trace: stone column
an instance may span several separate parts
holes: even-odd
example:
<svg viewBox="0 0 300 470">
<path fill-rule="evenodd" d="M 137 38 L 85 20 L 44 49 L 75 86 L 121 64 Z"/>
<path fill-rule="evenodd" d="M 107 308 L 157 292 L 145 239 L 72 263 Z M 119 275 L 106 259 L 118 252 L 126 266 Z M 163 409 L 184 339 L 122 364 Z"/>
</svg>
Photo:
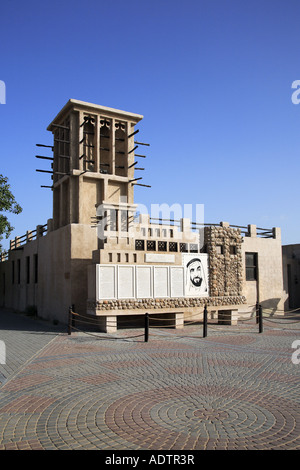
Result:
<svg viewBox="0 0 300 470">
<path fill-rule="evenodd" d="M 106 317 L 105 318 L 105 326 L 104 324 L 105 332 L 108 333 L 113 333 L 117 331 L 117 316 L 108 316 Z"/>
<path fill-rule="evenodd" d="M 190 230 L 190 219 L 186 218 L 181 218 L 180 221 L 181 231 L 186 234 L 189 234 Z"/>
<path fill-rule="evenodd" d="M 83 139 L 84 134 L 83 132 L 84 126 L 81 126 L 84 120 L 84 115 L 82 111 L 79 111 L 79 125 L 78 123 L 79 128 L 78 137 L 80 143 Z M 85 157 L 80 158 L 84 153 L 84 147 L 82 143 L 78 145 L 79 150 L 78 155 L 78 169 L 82 171 L 83 171 L 83 160 Z"/>
<path fill-rule="evenodd" d="M 54 230 L 53 225 L 53 219 L 51 218 L 52 219 L 48 219 L 47 222 L 47 233 L 48 233 Z"/>
<path fill-rule="evenodd" d="M 178 329 L 184 328 L 184 313 L 177 313 L 173 316 L 175 316 L 175 328 Z"/>
<path fill-rule="evenodd" d="M 94 158 L 94 171 L 98 173 L 100 172 L 100 120 L 99 115 L 95 115 L 95 121 L 94 134 L 95 132 L 94 139 L 94 154 L 93 152 Z"/>
<path fill-rule="evenodd" d="M 256 229 L 256 225 L 250 224 L 248 226 L 248 230 L 249 236 L 255 238 L 257 236 Z"/>
<path fill-rule="evenodd" d="M 281 229 L 279 227 L 275 227 L 272 229 L 273 233 L 273 238 L 275 239 L 279 239 L 280 241 L 281 237 Z"/>
<path fill-rule="evenodd" d="M 28 231 L 27 229 L 26 234 L 26 241 L 27 243 L 31 241 L 32 239 L 32 231 Z"/>
<path fill-rule="evenodd" d="M 43 235 L 43 226 L 41 225 L 37 225 L 36 228 L 36 234 L 37 238 L 42 237 Z"/>
<path fill-rule="evenodd" d="M 111 147 L 110 158 L 110 167 L 112 174 L 115 174 L 115 132 L 115 120 L 113 117 L 111 120 L 111 128 L 110 143 Z"/>
<path fill-rule="evenodd" d="M 228 325 L 237 325 L 238 311 L 237 309 L 233 309 L 231 310 L 219 310 L 218 313 L 218 322 L 219 324 Z"/>
</svg>

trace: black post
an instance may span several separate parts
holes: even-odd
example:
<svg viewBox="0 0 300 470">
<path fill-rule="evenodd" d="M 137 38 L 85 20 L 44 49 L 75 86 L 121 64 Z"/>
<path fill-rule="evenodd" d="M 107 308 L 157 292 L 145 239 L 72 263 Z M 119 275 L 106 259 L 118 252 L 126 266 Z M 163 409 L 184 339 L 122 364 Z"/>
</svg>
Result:
<svg viewBox="0 0 300 470">
<path fill-rule="evenodd" d="M 71 335 L 71 331 L 72 315 L 72 307 L 69 307 L 68 323 L 68 335 Z"/>
<path fill-rule="evenodd" d="M 207 307 L 205 304 L 203 315 L 203 337 L 207 337 Z"/>
<path fill-rule="evenodd" d="M 147 342 L 148 342 L 149 336 L 149 315 L 147 312 L 145 315 L 145 328 L 144 341 Z"/>
<path fill-rule="evenodd" d="M 75 315 L 73 315 L 73 314 L 75 311 L 75 306 L 73 303 L 71 307 L 72 308 L 72 327 L 75 327 Z"/>
<path fill-rule="evenodd" d="M 259 333 L 262 333 L 263 331 L 263 321 L 262 308 L 260 304 L 259 307 Z"/>
<path fill-rule="evenodd" d="M 256 322 L 258 325 L 259 321 L 259 304 L 260 303 L 256 302 Z"/>
</svg>

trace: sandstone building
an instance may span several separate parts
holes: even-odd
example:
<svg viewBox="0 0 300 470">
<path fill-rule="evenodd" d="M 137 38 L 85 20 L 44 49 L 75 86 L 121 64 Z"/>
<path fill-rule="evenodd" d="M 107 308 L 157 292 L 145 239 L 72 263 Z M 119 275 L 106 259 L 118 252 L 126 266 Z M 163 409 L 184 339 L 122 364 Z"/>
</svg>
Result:
<svg viewBox="0 0 300 470">
<path fill-rule="evenodd" d="M 300 309 L 300 290 L 299 286 L 300 280 L 300 244 L 292 244 L 290 245 L 286 245 L 282 247 L 283 253 L 283 272 L 284 294 L 284 306 L 286 311 L 289 310 Z"/>
<path fill-rule="evenodd" d="M 132 316 L 133 325 L 135 316 L 146 312 L 170 318 L 178 328 L 185 320 L 198 314 L 201 319 L 204 305 L 208 305 L 209 315 L 228 315 L 231 322 L 238 311 L 253 312 L 257 302 L 274 311 L 283 309 L 282 249 L 279 227 L 268 230 L 251 225 L 240 227 L 224 222 L 213 224 L 200 224 L 183 217 L 178 220 L 153 219 L 150 214 L 140 214 L 137 220 L 134 198 L 134 187 L 141 184 L 141 162 L 144 157 L 139 151 L 145 144 L 137 139 L 137 126 L 144 116 L 70 99 L 46 129 L 53 134 L 52 157 L 37 156 L 51 163 L 50 173 L 53 196 L 53 216 L 46 223 L 11 241 L 9 252 L 2 255 L 0 266 L 1 306 L 23 311 L 29 306 L 36 306 L 39 317 L 66 322 L 70 305 L 74 305 L 76 312 L 96 316 L 104 331 L 114 331 L 121 316 Z"/>
</svg>

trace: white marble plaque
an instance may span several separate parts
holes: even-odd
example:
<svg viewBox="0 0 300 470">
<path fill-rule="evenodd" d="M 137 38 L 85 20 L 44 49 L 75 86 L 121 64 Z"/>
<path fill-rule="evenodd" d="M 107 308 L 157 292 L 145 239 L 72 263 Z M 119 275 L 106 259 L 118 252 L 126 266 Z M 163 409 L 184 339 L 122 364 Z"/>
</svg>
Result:
<svg viewBox="0 0 300 470">
<path fill-rule="evenodd" d="M 173 297 L 183 297 L 184 295 L 184 268 L 182 267 L 170 267 L 170 296 Z"/>
<path fill-rule="evenodd" d="M 115 266 L 99 266 L 99 298 L 102 299 L 113 299 L 116 297 L 115 274 Z"/>
<path fill-rule="evenodd" d="M 136 297 L 139 298 L 151 298 L 152 296 L 152 267 L 150 266 L 137 266 L 136 269 Z"/>
<path fill-rule="evenodd" d="M 118 283 L 118 297 L 119 299 L 134 298 L 134 266 L 118 266 L 118 277 L 117 275 Z"/>
<path fill-rule="evenodd" d="M 169 283 L 169 269 L 166 265 L 166 267 L 156 267 L 155 265 L 154 270 L 154 297 L 160 298 L 163 297 L 168 297 L 169 293 L 168 285 Z"/>
<path fill-rule="evenodd" d="M 163 254 L 157 253 L 159 254 L 150 253 L 146 253 L 145 256 L 145 262 L 160 263 L 175 263 L 175 255 L 169 254 Z"/>
</svg>

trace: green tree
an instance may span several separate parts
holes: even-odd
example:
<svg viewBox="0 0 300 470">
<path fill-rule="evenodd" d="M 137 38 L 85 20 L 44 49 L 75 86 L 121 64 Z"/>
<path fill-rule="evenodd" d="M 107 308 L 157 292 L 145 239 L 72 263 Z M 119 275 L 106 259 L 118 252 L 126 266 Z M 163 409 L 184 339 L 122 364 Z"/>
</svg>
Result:
<svg viewBox="0 0 300 470">
<path fill-rule="evenodd" d="M 1 241 L 5 235 L 6 240 L 9 237 L 14 227 L 12 227 L 6 215 L 3 214 L 3 212 L 9 212 L 14 214 L 18 214 L 22 212 L 22 208 L 16 201 L 10 189 L 10 185 L 8 183 L 8 178 L 0 174 L 0 253 L 2 252 L 2 248 Z"/>
</svg>

